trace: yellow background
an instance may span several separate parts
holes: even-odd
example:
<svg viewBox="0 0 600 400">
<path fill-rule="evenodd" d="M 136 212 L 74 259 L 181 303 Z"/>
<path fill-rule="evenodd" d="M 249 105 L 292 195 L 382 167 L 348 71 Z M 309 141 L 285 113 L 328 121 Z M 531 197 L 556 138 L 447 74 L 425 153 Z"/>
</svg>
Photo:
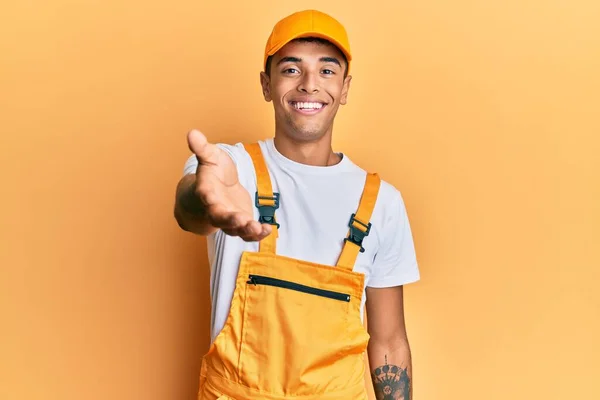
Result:
<svg viewBox="0 0 600 400">
<path fill-rule="evenodd" d="M 349 104 L 341 110 L 335 129 L 335 146 L 367 169 L 378 172 L 402 191 L 409 210 L 423 281 L 406 288 L 406 316 L 413 351 L 415 400 L 599 399 L 600 331 L 600 234 L 600 2 L 595 0 L 391 1 L 358 2 L 216 1 L 22 1 L 4 1 L 0 7 L 0 151 L 1 157 L 0 236 L 0 398 L 4 400 L 190 400 L 195 398 L 200 357 L 208 345 L 209 301 L 205 241 L 180 231 L 172 215 L 175 187 L 188 154 L 185 134 L 195 126 L 215 141 L 233 142 L 269 137 L 273 131 L 271 104 L 263 102 L 258 79 L 264 43 L 274 21 L 299 8 L 317 7 L 336 16 L 348 27 L 355 57 Z"/>
</svg>

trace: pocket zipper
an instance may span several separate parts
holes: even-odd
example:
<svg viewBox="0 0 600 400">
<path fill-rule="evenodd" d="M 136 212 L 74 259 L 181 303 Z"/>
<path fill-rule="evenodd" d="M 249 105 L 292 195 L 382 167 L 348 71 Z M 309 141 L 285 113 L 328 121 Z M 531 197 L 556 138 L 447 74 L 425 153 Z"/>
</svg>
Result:
<svg viewBox="0 0 600 400">
<path fill-rule="evenodd" d="M 348 302 L 350 301 L 350 295 L 343 293 L 320 289 L 292 282 L 269 277 L 256 275 L 249 275 L 249 279 L 246 283 L 257 285 L 265 285 L 284 288 L 315 295 L 332 299 Z"/>
</svg>

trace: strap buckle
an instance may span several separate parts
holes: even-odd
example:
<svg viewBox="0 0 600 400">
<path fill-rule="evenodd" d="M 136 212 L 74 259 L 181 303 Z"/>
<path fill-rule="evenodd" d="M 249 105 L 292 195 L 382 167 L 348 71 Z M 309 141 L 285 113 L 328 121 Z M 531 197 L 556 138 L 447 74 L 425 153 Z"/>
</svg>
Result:
<svg viewBox="0 0 600 400">
<path fill-rule="evenodd" d="M 354 212 L 351 217 L 348 225 L 350 229 L 349 236 L 343 240 L 348 241 L 353 243 L 360 247 L 360 252 L 362 253 L 366 250 L 362 247 L 362 243 L 365 237 L 369 235 L 372 224 L 370 222 L 366 224 L 362 222 L 355 218 L 356 214 Z M 365 228 L 364 231 L 354 226 L 354 221 Z"/>
<path fill-rule="evenodd" d="M 279 193 L 274 193 L 274 196 L 259 196 L 258 190 L 255 195 L 255 206 L 257 207 L 260 214 L 258 221 L 261 223 L 265 223 L 277 226 L 278 229 L 281 226 L 275 220 L 274 213 L 275 215 L 275 210 L 279 208 Z M 274 205 L 261 205 L 259 200 L 270 200 L 274 202 Z"/>
</svg>

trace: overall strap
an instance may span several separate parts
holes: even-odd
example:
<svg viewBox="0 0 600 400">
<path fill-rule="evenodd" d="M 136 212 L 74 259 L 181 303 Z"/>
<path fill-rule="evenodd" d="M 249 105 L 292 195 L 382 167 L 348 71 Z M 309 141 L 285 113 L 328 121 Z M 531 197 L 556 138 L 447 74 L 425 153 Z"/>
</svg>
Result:
<svg viewBox="0 0 600 400">
<path fill-rule="evenodd" d="M 279 225 L 276 221 L 275 216 L 275 211 L 279 206 L 279 193 L 273 193 L 270 177 L 259 143 L 243 144 L 249 154 L 253 162 L 257 179 L 257 191 L 254 198 L 254 202 L 260 214 L 259 223 L 267 223 L 272 225 L 272 232 L 260 242 L 259 247 L 260 252 L 276 253 L 276 240 L 278 236 L 278 231 Z"/>
<path fill-rule="evenodd" d="M 353 269 L 359 252 L 364 252 L 362 245 L 363 239 L 370 233 L 371 225 L 370 220 L 377 198 L 380 186 L 380 177 L 375 173 L 368 173 L 363 191 L 358 208 L 357 212 L 352 214 L 349 223 L 349 234 L 344 240 L 344 245 L 336 266 L 349 270 Z"/>
</svg>

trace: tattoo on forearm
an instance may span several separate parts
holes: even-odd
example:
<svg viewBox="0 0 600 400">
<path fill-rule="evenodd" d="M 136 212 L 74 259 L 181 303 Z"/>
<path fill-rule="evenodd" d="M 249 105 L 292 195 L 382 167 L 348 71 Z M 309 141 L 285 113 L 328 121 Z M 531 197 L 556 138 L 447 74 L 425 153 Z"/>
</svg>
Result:
<svg viewBox="0 0 600 400">
<path fill-rule="evenodd" d="M 379 400 L 410 400 L 410 378 L 407 370 L 395 365 L 388 365 L 387 360 L 387 356 L 385 356 L 385 364 L 372 370 L 372 376 L 376 398 Z"/>
</svg>

